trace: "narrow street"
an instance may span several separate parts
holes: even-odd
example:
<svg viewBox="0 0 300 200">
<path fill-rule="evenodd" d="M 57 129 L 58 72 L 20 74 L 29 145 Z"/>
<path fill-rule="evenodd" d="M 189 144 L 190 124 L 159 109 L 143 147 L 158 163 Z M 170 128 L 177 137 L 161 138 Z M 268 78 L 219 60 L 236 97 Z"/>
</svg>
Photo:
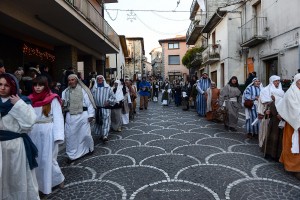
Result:
<svg viewBox="0 0 300 200">
<path fill-rule="evenodd" d="M 230 199 L 234 200 L 241 199 L 299 199 L 300 193 L 300 182 L 291 175 L 287 174 L 280 163 L 265 160 L 255 140 L 246 139 L 242 128 L 243 122 L 239 123 L 239 132 L 227 132 L 223 129 L 223 125 L 209 122 L 197 116 L 195 110 L 185 111 L 172 105 L 168 107 L 163 107 L 158 103 L 151 102 L 148 110 L 139 111 L 134 120 L 120 133 L 111 133 L 109 143 L 103 144 L 96 136 L 95 141 L 95 153 L 91 156 L 87 156 L 69 165 L 65 163 L 66 158 L 63 150 L 61 151 L 58 159 L 66 179 L 64 190 L 56 189 L 47 199 L 70 199 L 74 200 L 81 199 L 156 199 L 169 200 L 198 199 Z"/>
</svg>

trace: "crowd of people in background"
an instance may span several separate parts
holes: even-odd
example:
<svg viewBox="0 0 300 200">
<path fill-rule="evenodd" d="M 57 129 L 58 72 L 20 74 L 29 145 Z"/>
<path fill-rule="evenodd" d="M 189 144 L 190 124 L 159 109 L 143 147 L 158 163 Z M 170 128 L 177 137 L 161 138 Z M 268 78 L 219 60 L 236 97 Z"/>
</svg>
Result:
<svg viewBox="0 0 300 200">
<path fill-rule="evenodd" d="M 23 68 L 19 68 L 12 74 L 6 73 L 4 63 L 0 59 L 0 110 L 1 114 L 0 123 L 0 153 L 2 162 L 0 164 L 0 193 L 2 199 L 19 199 L 25 196 L 29 199 L 39 199 L 41 195 L 51 194 L 53 187 L 63 188 L 65 178 L 57 161 L 59 145 L 65 143 L 68 160 L 69 164 L 84 156 L 94 154 L 94 139 L 92 134 L 100 138 L 104 144 L 108 142 L 109 132 L 122 132 L 123 126 L 129 123 L 136 113 L 138 96 L 140 100 L 138 109 L 143 112 L 149 108 L 149 100 L 167 107 L 173 102 L 176 107 L 182 106 L 183 111 L 193 109 L 198 116 L 217 123 L 224 123 L 224 128 L 229 131 L 237 132 L 240 112 L 244 109 L 246 120 L 245 124 L 246 138 L 251 139 L 258 139 L 258 143 L 266 158 L 282 162 L 286 170 L 293 173 L 300 179 L 300 154 L 299 150 L 300 118 L 300 73 L 296 74 L 289 89 L 285 93 L 281 85 L 279 76 L 274 75 L 270 77 L 268 86 L 264 87 L 255 72 L 251 73 L 245 83 L 246 87 L 242 92 L 237 76 L 232 76 L 227 84 L 221 89 L 209 78 L 208 73 L 203 72 L 200 78 L 192 76 L 190 81 L 185 81 L 180 78 L 170 81 L 167 77 L 164 81 L 159 80 L 154 77 L 149 78 L 145 77 L 137 81 L 129 79 L 111 80 L 108 84 L 104 76 L 91 71 L 87 81 L 71 67 L 66 70 L 60 83 L 54 81 L 48 72 L 48 67 L 38 65 L 29 69 L 29 76 L 24 76 Z"/>
</svg>

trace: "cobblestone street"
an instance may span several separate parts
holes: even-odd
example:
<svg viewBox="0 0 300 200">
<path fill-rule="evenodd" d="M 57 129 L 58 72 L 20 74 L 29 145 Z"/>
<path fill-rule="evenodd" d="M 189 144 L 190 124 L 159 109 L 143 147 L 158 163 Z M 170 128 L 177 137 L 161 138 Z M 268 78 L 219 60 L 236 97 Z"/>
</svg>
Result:
<svg viewBox="0 0 300 200">
<path fill-rule="evenodd" d="M 103 199 L 107 200 L 132 199 L 141 200 L 145 199 L 166 200 L 201 199 L 205 200 L 212 199 L 230 199 L 234 200 L 243 199 L 255 200 L 262 199 L 300 199 L 300 182 L 291 175 L 284 171 L 283 166 L 279 163 L 265 160 L 258 146 L 258 141 L 247 139 L 242 127 L 244 123 L 240 121 L 238 132 L 226 132 L 222 125 L 206 121 L 204 118 L 199 118 L 194 110 L 184 111 L 179 107 L 163 107 L 158 103 L 150 102 L 148 110 L 139 111 L 134 120 L 120 133 L 111 133 L 107 144 L 102 144 L 98 137 L 95 137 L 95 154 L 80 159 L 70 165 L 66 164 L 65 152 L 61 151 L 58 160 L 65 176 L 65 188 L 56 190 L 46 199 L 70 199 L 74 200 L 81 199 Z"/>
</svg>

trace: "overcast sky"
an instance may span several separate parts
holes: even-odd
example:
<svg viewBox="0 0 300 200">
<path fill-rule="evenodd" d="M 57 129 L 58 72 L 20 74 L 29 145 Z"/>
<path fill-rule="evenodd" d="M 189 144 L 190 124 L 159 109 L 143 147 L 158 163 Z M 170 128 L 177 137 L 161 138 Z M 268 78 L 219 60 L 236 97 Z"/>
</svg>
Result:
<svg viewBox="0 0 300 200">
<path fill-rule="evenodd" d="M 149 53 L 153 49 L 160 46 L 157 40 L 163 39 L 176 37 L 174 36 L 178 35 L 185 35 L 190 23 L 189 17 L 191 12 L 162 12 L 132 11 L 136 15 L 136 19 L 132 21 L 128 20 L 128 15 L 133 15 L 128 11 L 124 11 L 106 10 L 104 15 L 106 20 L 119 35 L 124 35 L 127 37 L 144 37 L 145 52 L 145 56 L 148 58 L 148 62 L 151 62 Z M 118 0 L 119 3 L 105 4 L 105 9 L 142 10 L 158 10 L 173 11 L 171 10 L 180 11 L 189 11 L 193 0 L 122 0 Z M 177 2 L 180 2 L 177 8 Z"/>
</svg>

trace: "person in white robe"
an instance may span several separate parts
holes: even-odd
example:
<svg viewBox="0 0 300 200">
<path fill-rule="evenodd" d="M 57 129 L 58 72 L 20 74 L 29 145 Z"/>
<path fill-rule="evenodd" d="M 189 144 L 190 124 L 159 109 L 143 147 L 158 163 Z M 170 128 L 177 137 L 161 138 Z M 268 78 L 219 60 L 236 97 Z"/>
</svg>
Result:
<svg viewBox="0 0 300 200">
<path fill-rule="evenodd" d="M 58 185 L 62 189 L 64 185 L 64 177 L 58 164 L 57 159 L 59 144 L 62 144 L 64 141 L 64 121 L 61 106 L 61 101 L 60 97 L 56 94 L 52 93 L 48 85 L 47 77 L 43 76 L 37 76 L 33 81 L 33 93 L 29 95 L 36 114 L 37 115 L 37 119 L 32 129 L 29 133 L 29 135 L 36 146 L 37 146 L 39 154 L 37 159 L 38 163 L 38 166 L 36 170 L 36 175 L 39 187 L 39 191 L 46 195 L 52 193 L 52 188 Z"/>
<path fill-rule="evenodd" d="M 93 153 L 94 149 L 94 142 L 91 133 L 91 128 L 90 123 L 94 121 L 95 115 L 95 110 L 96 106 L 92 95 L 89 89 L 78 78 L 75 74 L 68 75 L 68 81 L 69 87 L 64 90 L 62 94 L 63 105 L 66 113 L 65 126 L 65 134 L 66 148 L 66 152 L 70 160 L 68 161 L 69 163 L 89 153 Z"/>
<path fill-rule="evenodd" d="M 122 110 L 124 103 L 124 98 L 123 85 L 122 85 L 120 80 L 116 80 L 114 83 L 113 91 L 116 97 L 116 105 L 114 109 L 112 109 L 111 118 L 111 126 L 113 131 L 121 132 L 122 120 Z"/>
<path fill-rule="evenodd" d="M 279 121 L 280 123 L 281 118 L 278 114 L 277 110 L 275 106 L 278 101 L 284 96 L 284 91 L 282 90 L 282 86 L 280 82 L 280 77 L 276 75 L 272 75 L 269 79 L 269 84 L 263 89 L 261 91 L 259 99 L 258 111 L 259 117 L 261 121 L 259 129 L 259 145 L 262 149 L 266 157 L 270 157 L 274 159 L 278 160 L 281 150 L 282 131 L 278 127 Z M 272 100 L 276 98 L 276 101 Z"/>
<path fill-rule="evenodd" d="M 38 186 L 35 173 L 35 169 L 37 165 L 35 158 L 37 155 L 37 150 L 33 143 L 31 142 L 32 146 L 27 146 L 25 141 L 30 142 L 30 139 L 27 134 L 35 122 L 36 118 L 35 112 L 31 105 L 29 100 L 24 97 L 20 98 L 18 82 L 16 78 L 9 74 L 1 74 L 0 77 L 0 110 L 1 114 L 0 119 L 0 199 L 5 200 L 39 200 Z M 30 153 L 29 151 L 25 149 L 25 145 L 35 152 L 35 154 Z"/>
<path fill-rule="evenodd" d="M 282 151 L 280 159 L 280 162 L 283 163 L 285 170 L 293 173 L 296 178 L 300 180 L 300 105 L 300 72 L 294 76 L 294 79 L 292 84 L 285 94 L 283 98 L 277 101 L 275 96 L 276 107 L 279 114 L 286 122 L 284 128 L 282 147 Z"/>
<path fill-rule="evenodd" d="M 114 94 L 111 88 L 106 82 L 104 76 L 100 75 L 99 74 L 96 78 L 96 84 L 94 84 L 94 86 L 92 90 L 93 97 L 94 97 L 97 108 L 96 117 L 96 122 L 94 126 L 94 133 L 101 136 L 101 139 L 104 143 L 108 141 L 108 134 L 110 129 L 111 121 L 111 110 L 110 108 L 114 106 L 116 102 L 116 99 Z"/>
<path fill-rule="evenodd" d="M 123 86 L 123 90 L 127 91 L 126 92 L 124 96 L 124 104 L 122 110 L 122 124 L 124 125 L 129 124 L 129 117 L 130 107 L 132 107 L 132 102 L 130 96 L 129 88 L 126 85 L 123 79 L 120 80 Z"/>
</svg>

